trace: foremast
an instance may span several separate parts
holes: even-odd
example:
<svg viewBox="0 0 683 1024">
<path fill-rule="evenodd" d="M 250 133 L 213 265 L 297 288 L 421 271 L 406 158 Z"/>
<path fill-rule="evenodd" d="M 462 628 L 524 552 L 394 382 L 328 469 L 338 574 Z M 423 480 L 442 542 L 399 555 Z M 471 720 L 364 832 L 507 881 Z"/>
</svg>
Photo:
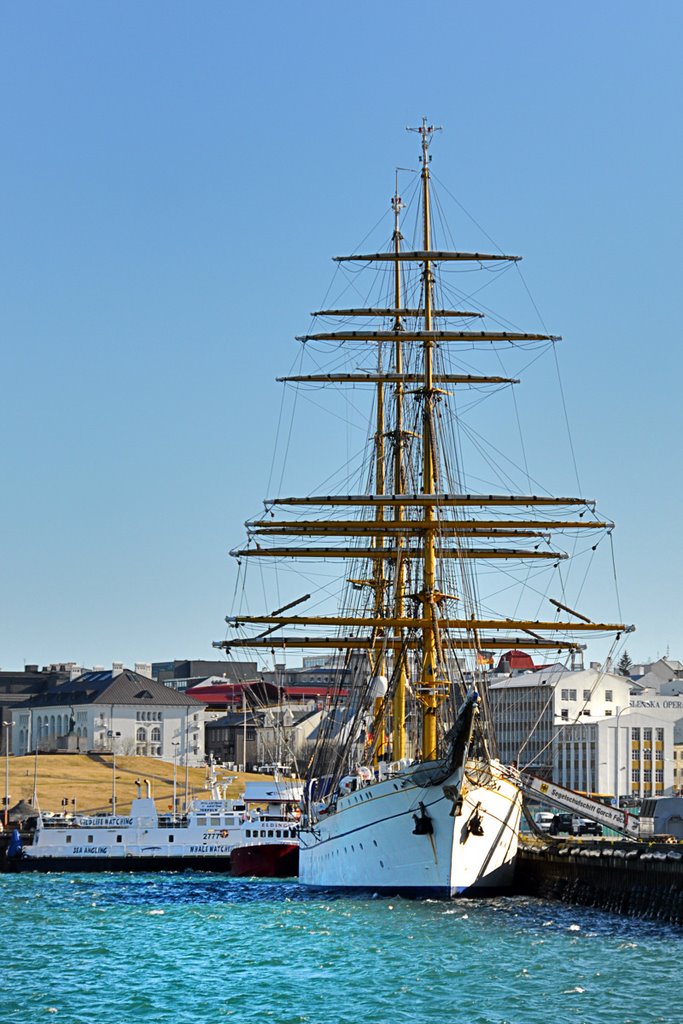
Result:
<svg viewBox="0 0 683 1024">
<path fill-rule="evenodd" d="M 429 159 L 428 150 L 435 128 L 423 117 L 422 124 L 417 130 L 421 136 L 422 156 L 423 247 L 425 254 L 423 267 L 424 327 L 425 334 L 423 344 L 422 451 L 423 460 L 422 493 L 426 498 L 423 510 L 425 529 L 423 544 L 423 586 L 420 596 L 425 624 L 423 635 L 422 669 L 418 695 L 422 708 L 422 759 L 427 760 L 435 759 L 437 751 L 437 709 L 440 702 L 437 679 L 442 669 L 438 656 L 436 619 L 440 597 L 436 584 L 436 549 L 434 523 L 436 516 L 436 505 L 432 498 L 437 492 L 437 469 L 433 411 L 435 400 L 433 373 L 434 340 L 431 335 L 432 320 L 433 278 L 429 255 L 431 251 L 431 221 Z"/>
</svg>

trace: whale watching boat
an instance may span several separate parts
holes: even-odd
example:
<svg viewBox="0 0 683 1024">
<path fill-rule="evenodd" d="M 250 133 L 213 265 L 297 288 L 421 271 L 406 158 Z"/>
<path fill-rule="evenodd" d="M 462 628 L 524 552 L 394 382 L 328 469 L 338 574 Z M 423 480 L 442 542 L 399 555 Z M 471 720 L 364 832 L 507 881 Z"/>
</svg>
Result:
<svg viewBox="0 0 683 1024">
<path fill-rule="evenodd" d="M 301 785 L 277 780 L 246 782 L 243 798 L 235 800 L 223 798 L 214 776 L 212 780 L 212 799 L 193 800 L 185 813 L 159 813 L 152 797 L 150 783 L 145 779 L 146 795 L 142 796 L 142 783 L 138 783 L 138 796 L 133 800 L 128 814 L 83 815 L 63 816 L 38 814 L 29 833 L 31 841 L 3 860 L 2 867 L 9 871 L 57 872 L 62 871 L 144 871 L 195 870 L 231 873 L 233 851 L 258 844 L 260 856 L 249 861 L 249 875 L 293 874 L 291 848 L 297 844 L 297 821 L 293 809 L 301 794 Z M 243 852 L 236 873 L 245 874 Z"/>
<path fill-rule="evenodd" d="M 325 712 L 306 771 L 299 840 L 299 878 L 307 886 L 446 896 L 504 891 L 511 884 L 519 837 L 523 785 L 515 765 L 500 762 L 487 697 L 487 679 L 496 653 L 513 649 L 576 657 L 586 633 L 622 632 L 624 625 L 592 621 L 550 595 L 566 598 L 562 563 L 570 556 L 551 538 L 568 535 L 572 552 L 586 549 L 583 538 L 609 534 L 613 524 L 598 515 L 592 499 L 552 496 L 465 420 L 490 396 L 520 382 L 503 369 L 516 358 L 521 368 L 554 349 L 558 336 L 516 329 L 477 301 L 483 287 L 520 258 L 498 252 L 462 251 L 435 237 L 434 224 L 442 224 L 441 187 L 435 191 L 429 149 L 437 128 L 424 119 L 418 129 L 421 163 L 404 204 L 396 182 L 384 249 L 337 257 L 339 291 L 362 296 L 360 304 L 343 303 L 313 312 L 314 328 L 298 339 L 314 371 L 278 378 L 297 390 L 352 388 L 332 410 L 350 430 L 363 429 L 363 452 L 349 458 L 336 477 L 324 465 L 324 483 L 300 496 L 277 496 L 264 500 L 265 515 L 247 521 L 247 544 L 233 551 L 244 579 L 235 594 L 248 593 L 247 568 L 257 562 L 259 578 L 248 603 L 252 609 L 268 564 L 277 570 L 271 613 L 234 613 L 225 619 L 232 634 L 213 645 L 229 652 L 238 649 L 327 654 L 339 672 L 337 694 Z M 325 428 L 317 425 L 298 475 L 314 470 L 313 449 Z M 297 592 L 289 566 L 299 566 L 308 593 Z M 413 240 L 404 242 L 405 209 L 412 215 Z M 464 465 L 465 450 L 478 457 L 474 473 Z M 553 615 L 538 615 L 544 596 L 553 603 Z M 332 612 L 327 600 L 335 589 L 338 602 Z"/>
</svg>

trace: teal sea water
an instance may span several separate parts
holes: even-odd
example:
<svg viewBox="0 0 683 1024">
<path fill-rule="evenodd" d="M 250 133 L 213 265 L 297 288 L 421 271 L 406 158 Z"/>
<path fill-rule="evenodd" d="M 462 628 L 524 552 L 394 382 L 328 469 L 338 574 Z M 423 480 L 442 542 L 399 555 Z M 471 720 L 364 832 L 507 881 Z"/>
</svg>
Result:
<svg viewBox="0 0 683 1024">
<path fill-rule="evenodd" d="M 683 935 L 669 926 L 622 918 L 602 912 L 519 898 L 448 902 L 313 896 L 294 882 L 242 880 L 205 875 L 102 875 L 0 875 L 0 900 L 3 986 L 1 1018 L 5 1024 L 128 1024 L 201 1024 L 225 1021 L 288 1024 L 418 1024 L 425 1021 L 471 1024 L 551 1024 L 570 1021 L 579 1024 L 681 1024 L 683 1007 L 679 994 Z"/>
</svg>

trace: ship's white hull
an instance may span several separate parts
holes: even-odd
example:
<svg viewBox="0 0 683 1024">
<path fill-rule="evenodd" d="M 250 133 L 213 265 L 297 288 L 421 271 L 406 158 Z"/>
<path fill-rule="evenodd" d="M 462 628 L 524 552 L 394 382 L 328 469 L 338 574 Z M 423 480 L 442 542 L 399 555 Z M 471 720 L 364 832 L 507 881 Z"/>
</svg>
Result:
<svg viewBox="0 0 683 1024">
<path fill-rule="evenodd" d="M 518 840 L 522 793 L 500 764 L 468 761 L 463 782 L 461 767 L 438 785 L 420 785 L 418 776 L 413 780 L 410 771 L 364 787 L 338 801 L 336 810 L 321 816 L 312 828 L 303 828 L 300 835 L 300 881 L 307 886 L 329 889 L 360 889 L 413 895 L 428 894 L 449 897 L 464 894 L 483 894 L 504 891 L 512 884 Z M 415 818 L 430 821 L 422 835 Z"/>
</svg>

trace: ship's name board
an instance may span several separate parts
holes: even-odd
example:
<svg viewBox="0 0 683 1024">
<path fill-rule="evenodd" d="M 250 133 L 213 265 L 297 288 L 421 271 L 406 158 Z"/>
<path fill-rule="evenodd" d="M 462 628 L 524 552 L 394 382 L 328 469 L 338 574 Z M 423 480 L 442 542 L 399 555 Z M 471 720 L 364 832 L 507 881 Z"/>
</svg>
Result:
<svg viewBox="0 0 683 1024">
<path fill-rule="evenodd" d="M 107 855 L 109 851 L 106 846 L 77 846 L 73 848 L 73 855 Z"/>
<path fill-rule="evenodd" d="M 133 817 L 108 816 L 104 817 L 80 818 L 78 822 L 79 826 L 84 827 L 128 827 L 133 825 Z"/>
<path fill-rule="evenodd" d="M 230 851 L 230 847 L 226 845 L 203 844 L 201 845 L 191 845 L 189 848 L 191 854 L 205 854 L 209 853 L 228 854 Z"/>
<path fill-rule="evenodd" d="M 651 699 L 647 700 L 630 700 L 630 708 L 672 709 L 683 710 L 683 701 L 679 700 L 666 700 L 668 699 L 658 700 Z"/>
</svg>

